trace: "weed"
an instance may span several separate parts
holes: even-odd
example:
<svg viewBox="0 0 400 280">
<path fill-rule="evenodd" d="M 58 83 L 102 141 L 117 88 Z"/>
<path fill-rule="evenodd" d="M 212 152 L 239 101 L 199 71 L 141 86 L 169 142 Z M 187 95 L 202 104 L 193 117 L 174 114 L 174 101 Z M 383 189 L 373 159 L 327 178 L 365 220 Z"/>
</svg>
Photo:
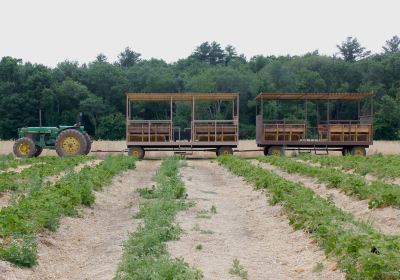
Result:
<svg viewBox="0 0 400 280">
<path fill-rule="evenodd" d="M 230 274 L 238 276 L 242 278 L 243 279 L 248 279 L 248 273 L 240 263 L 240 262 L 236 257 L 233 261 L 232 267 L 230 268 L 229 272 Z"/>
<path fill-rule="evenodd" d="M 204 247 L 200 244 L 196 245 L 195 249 L 196 247 L 196 250 L 202 250 L 203 248 Z"/>
<path fill-rule="evenodd" d="M 216 214 L 217 212 L 216 206 L 214 205 L 212 205 L 210 211 L 212 214 Z"/>
<path fill-rule="evenodd" d="M 318 273 L 322 272 L 324 268 L 324 266 L 322 262 L 317 262 L 313 269 L 313 272 Z"/>
</svg>

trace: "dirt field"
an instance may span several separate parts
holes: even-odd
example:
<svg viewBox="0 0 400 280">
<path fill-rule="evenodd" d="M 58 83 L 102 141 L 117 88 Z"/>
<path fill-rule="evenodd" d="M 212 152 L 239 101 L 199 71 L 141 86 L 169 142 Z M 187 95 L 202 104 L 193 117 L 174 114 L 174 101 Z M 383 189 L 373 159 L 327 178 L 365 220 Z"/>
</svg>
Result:
<svg viewBox="0 0 400 280">
<path fill-rule="evenodd" d="M 382 153 L 383 154 L 400 154 L 400 141 L 375 141 L 373 146 L 368 149 L 368 154 Z M 122 150 L 126 149 L 126 141 L 94 141 L 92 145 L 92 151 L 101 150 Z M 12 153 L 12 150 L 14 142 L 12 141 L 0 141 L 0 154 L 7 154 Z M 256 145 L 254 140 L 241 140 L 238 149 L 243 150 L 245 149 L 250 150 L 259 149 Z M 146 152 L 146 156 L 150 158 L 161 157 L 173 154 L 169 152 Z M 215 157 L 215 152 L 195 152 L 192 157 L 199 157 L 204 158 Z M 238 153 L 236 154 L 242 157 L 253 157 L 257 156 L 262 155 L 262 152 L 247 152 L 245 153 Z M 55 151 L 48 150 L 44 150 L 42 154 L 45 155 L 56 155 Z M 91 153 L 101 156 L 107 153 Z M 332 152 L 333 156 L 334 155 L 340 154 Z"/>
</svg>

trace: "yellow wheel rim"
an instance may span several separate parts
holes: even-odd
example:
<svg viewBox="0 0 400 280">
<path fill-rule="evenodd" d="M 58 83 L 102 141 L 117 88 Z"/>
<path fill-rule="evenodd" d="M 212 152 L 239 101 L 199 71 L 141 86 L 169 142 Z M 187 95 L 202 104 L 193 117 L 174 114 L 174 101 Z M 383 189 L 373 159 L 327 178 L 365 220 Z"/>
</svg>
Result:
<svg viewBox="0 0 400 280">
<path fill-rule="evenodd" d="M 139 157 L 139 152 L 136 150 L 135 149 L 132 153 L 133 156 L 138 157 Z"/>
<path fill-rule="evenodd" d="M 230 154 L 229 151 L 225 150 L 225 152 L 224 150 L 222 154 L 225 155 L 229 155 Z"/>
<path fill-rule="evenodd" d="M 19 152 L 23 155 L 28 155 L 30 151 L 30 147 L 28 143 L 21 143 L 18 148 Z"/>
<path fill-rule="evenodd" d="M 364 155 L 363 151 L 364 150 L 360 148 L 356 148 L 354 151 L 354 155 L 356 155 L 360 156 Z"/>
<path fill-rule="evenodd" d="M 64 151 L 68 154 L 76 154 L 79 152 L 80 148 L 80 143 L 78 139 L 76 137 L 72 136 L 67 136 L 62 143 L 62 147 Z"/>
<path fill-rule="evenodd" d="M 276 156 L 280 156 L 281 154 L 281 150 L 279 149 L 272 149 L 272 155 Z"/>
</svg>

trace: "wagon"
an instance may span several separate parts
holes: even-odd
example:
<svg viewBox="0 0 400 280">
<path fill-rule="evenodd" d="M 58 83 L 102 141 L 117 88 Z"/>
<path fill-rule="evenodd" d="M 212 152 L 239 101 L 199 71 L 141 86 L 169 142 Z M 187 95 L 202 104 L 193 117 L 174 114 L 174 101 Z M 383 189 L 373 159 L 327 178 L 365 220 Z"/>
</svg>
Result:
<svg viewBox="0 0 400 280">
<path fill-rule="evenodd" d="M 146 151 L 173 151 L 176 153 L 189 153 L 195 151 L 209 151 L 216 152 L 217 155 L 226 154 L 233 154 L 233 148 L 238 146 L 239 126 L 239 94 L 235 93 L 128 93 L 126 111 L 127 111 L 126 132 L 128 154 L 143 158 Z M 225 108 L 225 119 L 221 119 L 221 115 L 216 116 L 212 119 L 208 118 L 196 111 L 199 103 L 208 105 L 210 111 L 216 110 L 219 112 Z M 144 118 L 146 111 L 144 106 L 141 107 L 141 104 L 150 102 L 155 107 L 164 106 L 163 112 L 150 119 Z M 176 103 L 185 103 L 190 112 L 186 115 L 182 115 L 176 114 Z M 175 118 L 182 118 L 186 119 L 187 126 L 182 127 Z"/>
<path fill-rule="evenodd" d="M 285 150 L 312 151 L 323 151 L 327 153 L 332 150 L 341 151 L 343 155 L 349 154 L 358 155 L 366 155 L 366 150 L 373 142 L 373 112 L 372 93 L 260 93 L 256 98 L 257 102 L 256 123 L 256 142 L 258 147 L 263 147 L 265 155 L 283 155 Z M 294 119 L 289 118 L 276 111 L 275 116 L 265 109 L 267 102 L 275 102 L 275 107 L 279 102 L 282 106 L 285 104 L 293 106 L 293 102 L 302 107 L 302 116 Z M 310 109 L 314 109 L 311 118 Z M 347 115 L 344 119 L 340 114 Z M 347 110 L 342 109 L 347 106 Z"/>
</svg>

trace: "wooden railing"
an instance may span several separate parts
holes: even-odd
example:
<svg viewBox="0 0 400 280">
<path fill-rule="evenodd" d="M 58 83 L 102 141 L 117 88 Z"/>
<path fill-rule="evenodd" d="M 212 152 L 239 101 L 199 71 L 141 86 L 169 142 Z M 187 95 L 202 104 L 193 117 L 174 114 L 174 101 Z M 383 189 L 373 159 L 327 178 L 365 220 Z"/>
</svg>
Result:
<svg viewBox="0 0 400 280">
<path fill-rule="evenodd" d="M 194 141 L 203 142 L 234 142 L 238 141 L 238 126 L 235 121 L 217 120 L 195 120 L 192 125 L 193 127 L 193 135 Z"/>
<path fill-rule="evenodd" d="M 304 122 L 300 121 L 266 121 L 263 125 L 263 135 L 265 141 L 299 141 L 305 138 L 306 130 L 306 126 Z"/>
<path fill-rule="evenodd" d="M 172 121 L 154 120 L 130 120 L 128 122 L 127 133 L 128 141 L 135 142 L 167 142 L 172 140 Z"/>
<path fill-rule="evenodd" d="M 353 123 L 344 123 L 322 124 L 318 125 L 319 140 L 332 141 L 339 141 L 343 142 L 350 141 L 356 142 L 363 141 L 372 141 L 372 124 L 363 124 L 357 123 L 351 122 Z"/>
</svg>

